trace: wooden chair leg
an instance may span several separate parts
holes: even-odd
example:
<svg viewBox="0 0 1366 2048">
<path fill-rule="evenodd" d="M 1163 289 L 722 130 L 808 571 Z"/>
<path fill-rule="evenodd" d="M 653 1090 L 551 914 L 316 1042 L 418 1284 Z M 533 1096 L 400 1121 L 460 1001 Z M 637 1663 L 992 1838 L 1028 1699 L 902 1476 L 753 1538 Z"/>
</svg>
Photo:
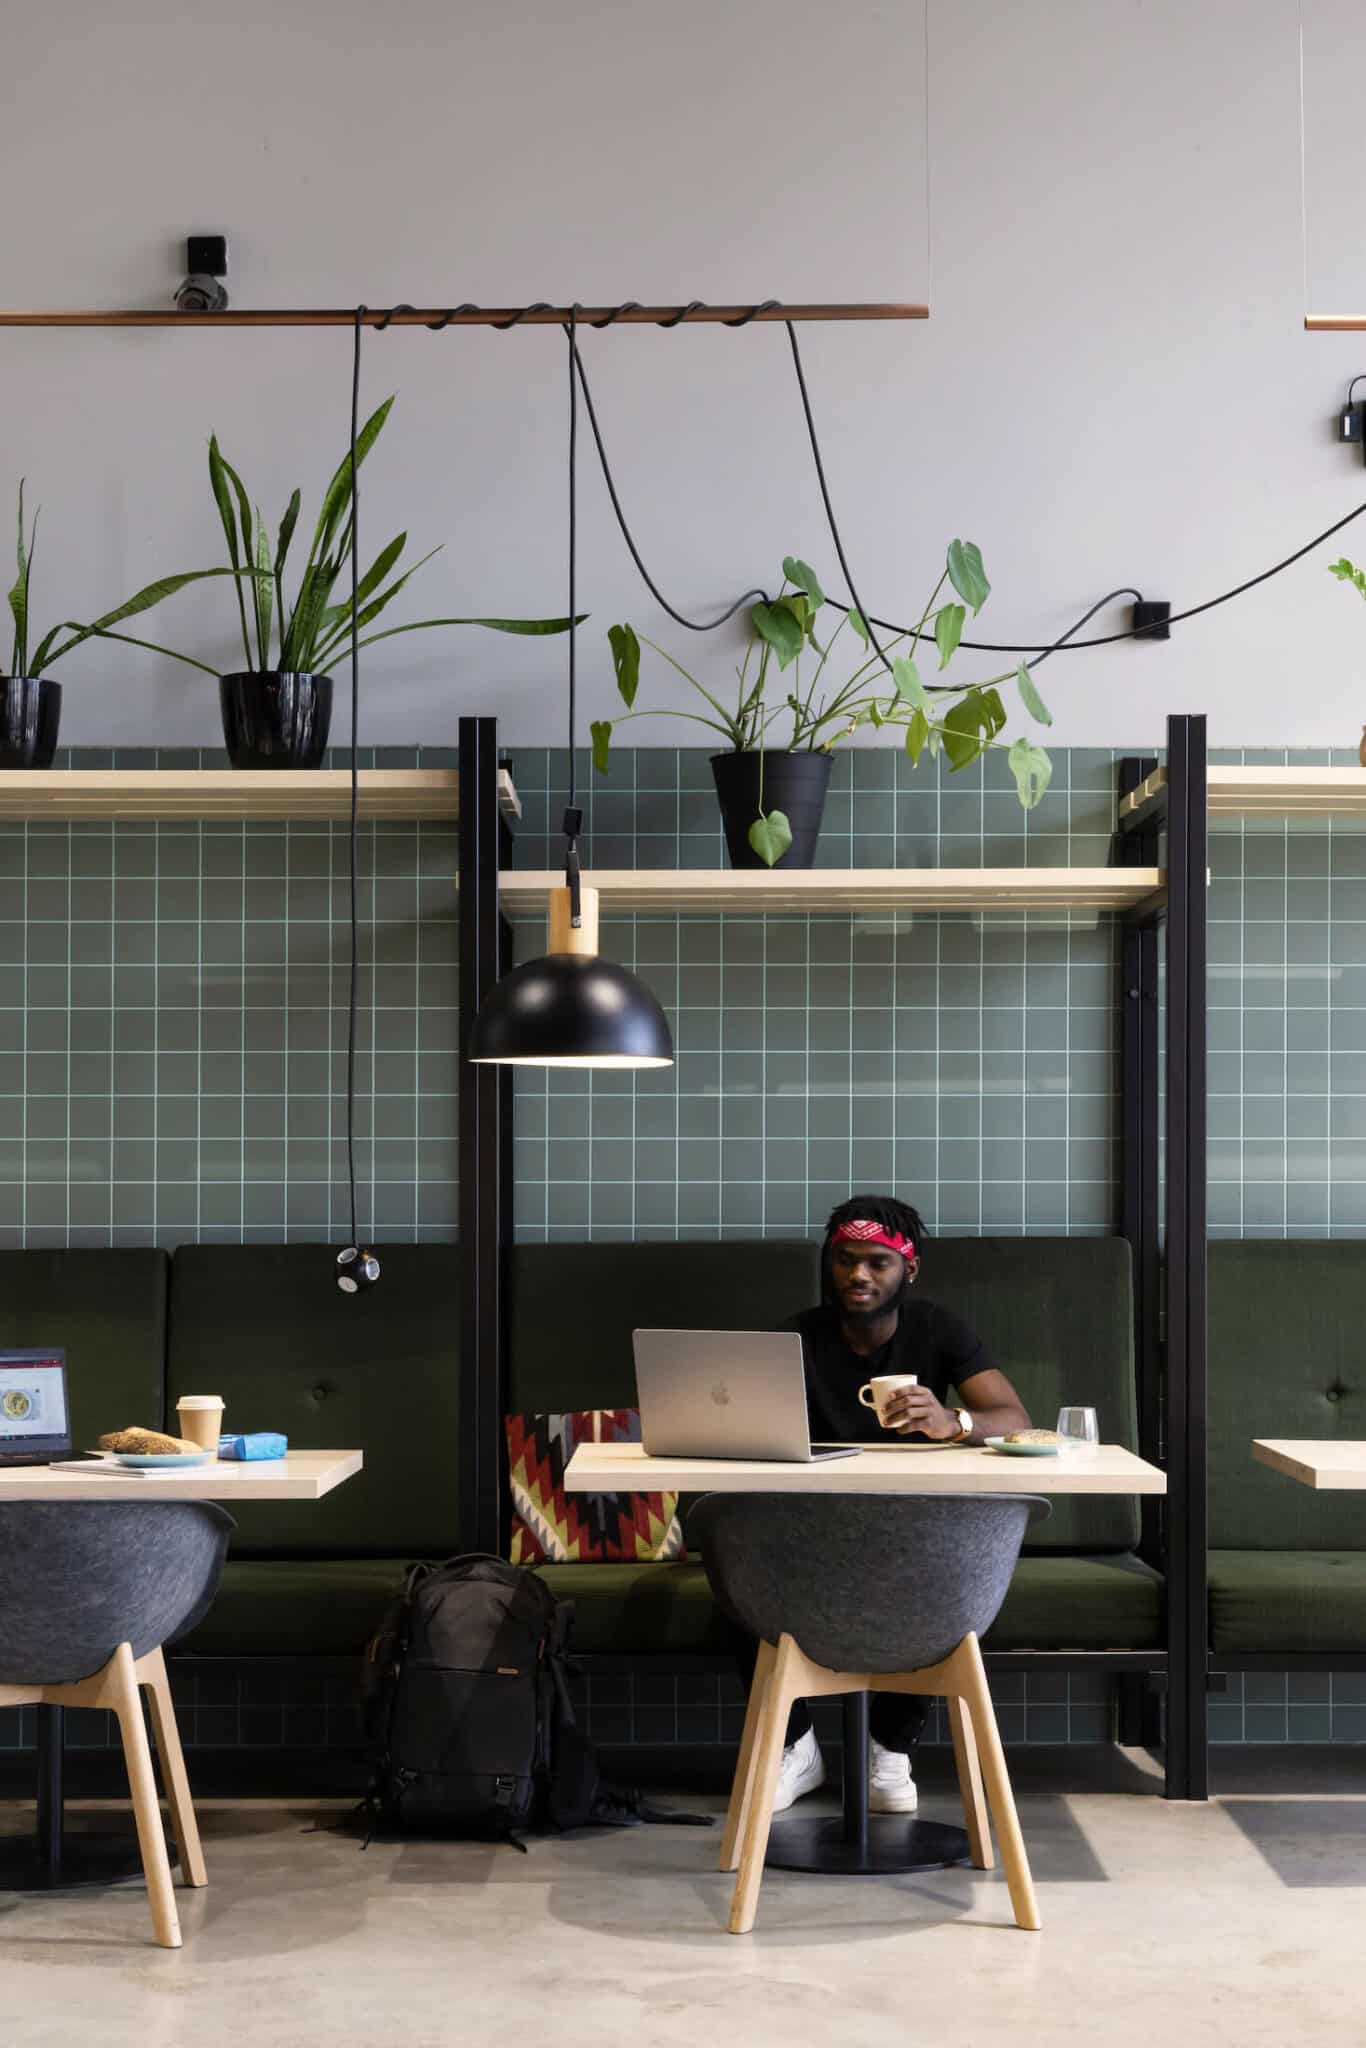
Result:
<svg viewBox="0 0 1366 2048">
<path fill-rule="evenodd" d="M 802 1661 L 793 1638 L 784 1633 L 775 1651 L 757 1726 L 747 1814 L 741 1845 L 740 1866 L 728 1923 L 731 1934 L 749 1933 L 755 1920 L 789 1713 L 797 1692 L 795 1673 Z"/>
<path fill-rule="evenodd" d="M 203 1887 L 208 1882 L 199 1833 L 163 1653 L 159 1647 L 138 1663 L 139 1682 L 148 1692 L 155 1739 L 171 1814 L 182 1873 L 188 1886 Z"/>
<path fill-rule="evenodd" d="M 980 1748 L 981 1767 L 1000 1846 L 1010 1899 L 1018 1927 L 1037 1932 L 1041 1924 L 1033 1883 L 986 1676 L 975 1635 L 966 1637 L 960 1651 L 963 1694 Z"/>
<path fill-rule="evenodd" d="M 141 1854 L 148 1891 L 155 1941 L 164 1948 L 181 1947 L 182 1939 L 148 1740 L 143 1717 L 135 1662 L 129 1645 L 124 1643 L 105 1669 L 110 1704 L 119 1721 Z"/>
<path fill-rule="evenodd" d="M 720 1854 L 719 1868 L 723 1873 L 736 1870 L 739 1860 L 739 1849 L 751 1801 L 755 1744 L 762 1717 L 764 1700 L 776 1652 L 771 1644 L 760 1642 L 752 1680 L 736 1771 Z"/>
<path fill-rule="evenodd" d="M 984 1870 L 993 1868 L 994 1859 L 979 1758 L 972 1717 L 964 1701 L 956 1696 L 948 1696 L 947 1703 L 955 1761 L 971 1855 L 974 1866 Z"/>
</svg>

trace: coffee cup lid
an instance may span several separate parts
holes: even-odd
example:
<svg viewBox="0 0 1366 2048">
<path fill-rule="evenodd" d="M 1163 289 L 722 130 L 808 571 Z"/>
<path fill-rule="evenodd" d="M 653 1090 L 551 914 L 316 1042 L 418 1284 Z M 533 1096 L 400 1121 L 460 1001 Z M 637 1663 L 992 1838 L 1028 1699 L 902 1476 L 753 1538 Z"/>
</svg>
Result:
<svg viewBox="0 0 1366 2048">
<path fill-rule="evenodd" d="M 185 1395 L 178 1398 L 177 1408 L 189 1411 L 220 1409 L 225 1405 L 221 1396 L 199 1396 Z"/>
</svg>

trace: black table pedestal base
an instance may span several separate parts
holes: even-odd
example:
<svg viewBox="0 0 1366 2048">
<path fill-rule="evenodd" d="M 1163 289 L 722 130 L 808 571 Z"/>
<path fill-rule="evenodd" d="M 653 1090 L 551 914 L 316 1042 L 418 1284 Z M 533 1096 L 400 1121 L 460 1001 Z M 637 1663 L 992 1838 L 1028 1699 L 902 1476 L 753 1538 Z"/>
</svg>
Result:
<svg viewBox="0 0 1366 2048">
<path fill-rule="evenodd" d="M 849 1838 L 843 1816 L 786 1818 L 773 1824 L 765 1865 L 774 1868 L 845 1875 L 882 1875 L 924 1871 L 971 1861 L 968 1840 L 963 1829 L 909 1817 L 875 1816 L 869 1823 L 865 1842 Z"/>
<path fill-rule="evenodd" d="M 36 1834 L 0 1837 L 0 1892 L 34 1892 L 110 1886 L 143 1878 L 143 1869 L 136 1835 L 111 1833 L 67 1834 L 62 1839 L 59 1857 L 55 1865 L 43 1855 Z"/>
<path fill-rule="evenodd" d="M 69 1833 L 64 1826 L 63 1768 L 64 1756 L 64 1708 L 44 1704 L 38 1708 L 38 1763 L 37 1808 L 34 1833 L 23 1836 L 0 1836 L 0 1892 L 48 1892 L 68 1889 L 104 1887 L 144 1879 L 137 1833 L 121 1831 Z M 178 1861 L 175 1846 L 168 1841 L 168 1854 L 173 1866 Z"/>
<path fill-rule="evenodd" d="M 783 1817 L 771 1827 L 765 1861 L 767 1867 L 842 1875 L 884 1875 L 917 1872 L 965 1863 L 971 1860 L 967 1834 L 960 1828 L 901 1815 L 869 1815 L 869 1695 L 851 1692 L 843 1700 L 844 1741 L 843 1812 L 839 1817 L 815 1816 Z"/>
</svg>

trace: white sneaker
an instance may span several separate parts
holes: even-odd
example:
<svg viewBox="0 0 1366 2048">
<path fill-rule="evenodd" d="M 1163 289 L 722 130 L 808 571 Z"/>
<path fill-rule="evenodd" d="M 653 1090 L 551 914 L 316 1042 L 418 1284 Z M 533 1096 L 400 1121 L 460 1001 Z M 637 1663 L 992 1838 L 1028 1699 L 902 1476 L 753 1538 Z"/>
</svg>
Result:
<svg viewBox="0 0 1366 2048">
<path fill-rule="evenodd" d="M 789 1807 L 798 1799 L 817 1790 L 826 1782 L 826 1772 L 822 1756 L 813 1730 L 809 1730 L 797 1742 L 786 1747 L 783 1753 L 773 1811 L 778 1812 Z"/>
<path fill-rule="evenodd" d="M 911 1772 L 909 1755 L 886 1748 L 875 1739 L 870 1738 L 869 1781 L 869 1811 L 876 1813 L 913 1814 L 918 1808 L 918 1793 Z"/>
</svg>

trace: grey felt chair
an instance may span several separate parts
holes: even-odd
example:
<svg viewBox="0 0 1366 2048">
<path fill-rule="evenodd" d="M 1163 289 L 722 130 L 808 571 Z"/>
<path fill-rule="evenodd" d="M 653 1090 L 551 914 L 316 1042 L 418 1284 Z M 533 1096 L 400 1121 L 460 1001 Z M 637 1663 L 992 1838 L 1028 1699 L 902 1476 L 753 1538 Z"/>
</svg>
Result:
<svg viewBox="0 0 1366 2048">
<path fill-rule="evenodd" d="M 1017 1925 L 1037 1931 L 1041 1923 L 979 1645 L 1005 1598 L 1027 1525 L 1050 1513 L 1047 1500 L 1022 1495 L 796 1494 L 727 1494 L 711 1494 L 694 1508 L 689 1524 L 718 1602 L 760 1645 L 721 1855 L 722 1870 L 739 1870 L 729 1923 L 731 1933 L 747 1933 L 754 1924 L 789 1711 L 795 1698 L 880 1690 L 946 1697 L 972 1861 L 980 1869 L 993 1865 L 987 1803 L 994 1818 Z"/>
<path fill-rule="evenodd" d="M 0 1502 L 0 1706 L 31 1704 L 104 1708 L 116 1714 L 120 1726 L 155 1938 L 162 1947 L 179 1947 L 181 1934 L 139 1690 L 147 1689 L 182 1871 L 191 1887 L 208 1882 L 161 1647 L 199 1622 L 216 1593 L 233 1520 L 223 1509 L 201 1502 L 119 1503 Z"/>
</svg>

